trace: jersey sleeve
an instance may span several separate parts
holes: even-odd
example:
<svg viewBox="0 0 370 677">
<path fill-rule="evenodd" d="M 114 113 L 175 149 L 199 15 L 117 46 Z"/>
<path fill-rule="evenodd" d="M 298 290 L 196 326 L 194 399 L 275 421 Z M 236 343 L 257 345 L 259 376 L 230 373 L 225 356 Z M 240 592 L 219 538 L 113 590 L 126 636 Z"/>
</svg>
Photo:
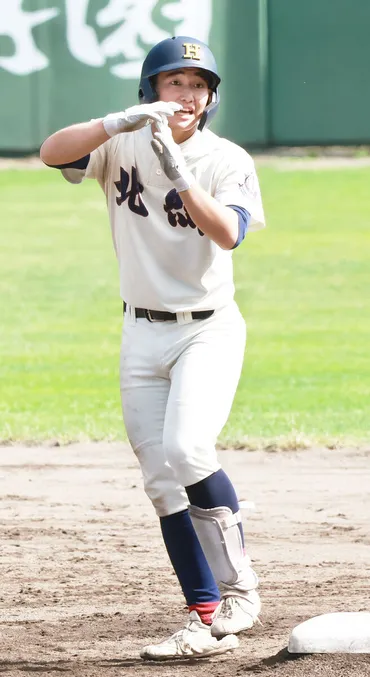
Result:
<svg viewBox="0 0 370 677">
<path fill-rule="evenodd" d="M 68 182 L 75 184 L 79 184 L 86 178 L 96 179 L 104 190 L 104 185 L 106 180 L 109 160 L 116 151 L 119 143 L 123 135 L 115 135 L 89 154 L 87 166 L 84 168 L 71 166 L 61 169 L 61 173 Z"/>
<path fill-rule="evenodd" d="M 103 186 L 105 181 L 110 141 L 109 139 L 107 142 L 103 144 L 95 150 L 91 152 L 89 158 L 87 166 L 83 169 L 75 167 L 67 167 L 60 170 L 64 178 L 69 182 L 73 184 L 79 184 L 86 178 L 91 178 L 95 179 Z"/>
<path fill-rule="evenodd" d="M 251 231 L 259 230 L 265 226 L 265 220 L 259 183 L 253 160 L 245 151 L 239 148 L 240 152 L 227 160 L 217 179 L 216 189 L 214 195 L 215 199 L 225 206 L 232 205 L 241 207 L 247 210 L 250 215 L 250 222 L 248 228 Z"/>
</svg>

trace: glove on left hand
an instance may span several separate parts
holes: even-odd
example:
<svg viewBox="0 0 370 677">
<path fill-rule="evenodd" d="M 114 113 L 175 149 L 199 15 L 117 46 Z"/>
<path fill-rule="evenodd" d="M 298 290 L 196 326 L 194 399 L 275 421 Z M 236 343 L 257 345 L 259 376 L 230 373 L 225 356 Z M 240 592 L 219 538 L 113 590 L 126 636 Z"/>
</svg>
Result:
<svg viewBox="0 0 370 677">
<path fill-rule="evenodd" d="M 172 116 L 177 111 L 181 110 L 182 106 L 175 102 L 165 102 L 159 101 L 148 104 L 141 104 L 130 107 L 121 112 L 109 114 L 103 119 L 103 125 L 107 134 L 111 137 L 117 134 L 122 133 L 135 131 L 153 122 L 159 122 L 167 116 Z"/>
<path fill-rule="evenodd" d="M 151 142 L 152 147 L 159 160 L 163 170 L 178 192 L 184 191 L 189 189 L 195 180 L 191 172 L 187 169 L 185 160 L 179 147 L 174 140 L 166 118 L 156 124 L 158 131 L 154 133 L 154 138 Z"/>
</svg>

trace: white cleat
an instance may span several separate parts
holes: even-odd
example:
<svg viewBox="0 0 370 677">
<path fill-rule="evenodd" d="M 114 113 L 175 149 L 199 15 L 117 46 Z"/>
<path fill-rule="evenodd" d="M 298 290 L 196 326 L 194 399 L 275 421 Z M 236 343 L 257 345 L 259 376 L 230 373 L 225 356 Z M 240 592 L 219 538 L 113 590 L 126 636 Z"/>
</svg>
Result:
<svg viewBox="0 0 370 677">
<path fill-rule="evenodd" d="M 239 643 L 237 637 L 231 634 L 219 640 L 212 636 L 211 631 L 211 626 L 203 624 L 197 612 L 192 610 L 189 616 L 189 620 L 184 628 L 172 635 L 169 639 L 165 640 L 158 644 L 145 646 L 140 653 L 141 658 L 157 661 L 180 658 L 202 658 L 225 653 L 238 647 Z"/>
<path fill-rule="evenodd" d="M 220 637 L 231 634 L 235 634 L 253 627 L 258 618 L 261 608 L 261 604 L 259 596 L 256 590 L 250 590 L 246 597 L 232 595 L 224 597 L 215 612 L 213 621 L 211 627 L 211 632 L 214 637 Z"/>
</svg>

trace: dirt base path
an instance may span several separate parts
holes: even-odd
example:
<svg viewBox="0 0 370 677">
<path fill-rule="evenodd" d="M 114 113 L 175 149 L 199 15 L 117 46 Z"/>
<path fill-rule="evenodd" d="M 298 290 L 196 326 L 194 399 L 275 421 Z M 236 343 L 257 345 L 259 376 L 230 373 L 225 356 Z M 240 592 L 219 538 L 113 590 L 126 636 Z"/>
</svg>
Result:
<svg viewBox="0 0 370 677">
<path fill-rule="evenodd" d="M 231 451 L 220 452 L 221 462 L 236 484 L 240 500 L 255 502 L 255 509 L 243 511 L 248 546 L 261 579 L 261 593 L 263 604 L 262 625 L 241 636 L 240 648 L 233 654 L 196 662 L 180 661 L 163 664 L 142 662 L 138 656 L 141 645 L 161 639 L 181 626 L 186 618 L 183 599 L 167 560 L 156 518 L 142 490 L 138 463 L 128 448 L 117 444 L 94 444 L 52 448 L 0 447 L 0 528 L 1 532 L 0 645 L 0 672 L 8 677 L 30 674 L 112 677 L 124 675 L 210 677 L 253 675 L 281 677 L 341 676 L 370 676 L 370 655 L 307 656 L 288 661 L 285 650 L 291 628 L 309 617 L 331 611 L 370 611 L 370 543 L 369 520 L 370 449 L 321 450 L 275 453 Z"/>
</svg>

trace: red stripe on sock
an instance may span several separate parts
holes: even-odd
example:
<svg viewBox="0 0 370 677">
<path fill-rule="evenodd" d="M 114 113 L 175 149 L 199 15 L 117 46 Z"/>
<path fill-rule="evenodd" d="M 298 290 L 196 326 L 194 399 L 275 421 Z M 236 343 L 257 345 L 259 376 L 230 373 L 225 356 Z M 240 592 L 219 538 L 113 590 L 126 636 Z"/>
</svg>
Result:
<svg viewBox="0 0 370 677">
<path fill-rule="evenodd" d="M 194 610 L 197 612 L 201 620 L 204 624 L 211 625 L 212 621 L 212 617 L 214 612 L 217 608 L 220 602 L 218 600 L 213 602 L 207 602 L 195 604 L 188 607 L 190 612 Z"/>
</svg>

